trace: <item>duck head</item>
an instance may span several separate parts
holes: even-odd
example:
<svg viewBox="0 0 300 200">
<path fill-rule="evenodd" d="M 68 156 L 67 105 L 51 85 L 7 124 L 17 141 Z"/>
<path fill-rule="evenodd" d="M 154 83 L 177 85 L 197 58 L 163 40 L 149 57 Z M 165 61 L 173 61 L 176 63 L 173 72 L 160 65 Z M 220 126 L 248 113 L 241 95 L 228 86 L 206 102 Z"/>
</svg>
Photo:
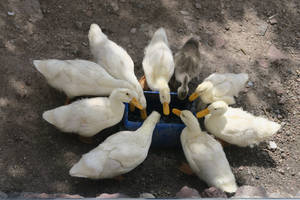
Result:
<svg viewBox="0 0 300 200">
<path fill-rule="evenodd" d="M 123 102 L 127 103 L 131 102 L 134 106 L 141 110 L 143 109 L 142 105 L 141 105 L 137 99 L 138 99 L 138 96 L 136 92 L 132 90 L 124 88 L 118 88 L 120 89 L 116 89 L 112 92 L 111 96 L 115 97 Z"/>
<path fill-rule="evenodd" d="M 199 127 L 200 127 L 197 119 L 193 114 L 192 112 L 188 110 L 184 110 L 182 111 L 178 109 L 174 108 L 173 110 L 172 108 L 172 112 L 179 117 L 180 117 L 184 124 L 188 127 L 194 130 L 199 129 Z"/>
<path fill-rule="evenodd" d="M 184 100 L 186 98 L 189 91 L 188 85 L 189 81 L 189 76 L 187 75 L 185 75 L 184 79 L 181 85 L 177 90 L 177 94 L 179 99 L 182 100 Z"/>
<path fill-rule="evenodd" d="M 205 92 L 213 87 L 213 84 L 212 83 L 208 81 L 204 81 L 203 83 L 199 84 L 194 93 L 189 97 L 189 101 L 193 101 L 200 96 Z"/>
<path fill-rule="evenodd" d="M 197 118 L 201 118 L 208 114 L 215 115 L 223 115 L 228 109 L 228 105 L 223 101 L 217 101 L 215 102 L 210 105 L 205 109 L 201 111 L 196 114 Z"/>
</svg>

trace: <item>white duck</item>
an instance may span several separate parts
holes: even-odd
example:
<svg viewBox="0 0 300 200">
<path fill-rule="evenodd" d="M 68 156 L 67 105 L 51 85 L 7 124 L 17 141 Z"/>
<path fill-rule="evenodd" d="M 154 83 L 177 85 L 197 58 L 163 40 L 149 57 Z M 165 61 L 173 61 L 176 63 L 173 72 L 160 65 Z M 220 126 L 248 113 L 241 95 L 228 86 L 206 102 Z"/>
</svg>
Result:
<svg viewBox="0 0 300 200">
<path fill-rule="evenodd" d="M 143 115 L 146 115 L 145 108 L 146 110 L 146 101 L 143 90 L 135 75 L 134 70 L 134 64 L 131 58 L 125 50 L 114 42 L 110 40 L 102 31 L 100 27 L 96 24 L 91 24 L 88 36 L 89 40 L 90 48 L 92 54 L 97 63 L 104 67 L 112 76 L 118 79 L 125 80 L 132 84 L 139 97 L 138 99 L 143 107 Z"/>
<path fill-rule="evenodd" d="M 136 99 L 138 95 L 133 91 L 129 89 L 124 89 L 120 88 L 113 91 L 109 97 L 99 97 L 87 99 L 76 101 L 68 105 L 59 107 L 45 112 L 43 114 L 43 118 L 48 122 L 52 124 L 64 132 L 71 132 L 86 137 L 90 137 L 96 134 L 102 130 L 106 128 L 110 127 L 120 122 L 123 116 L 125 106 L 122 102 L 134 102 L 137 107 L 141 109 L 141 106 Z"/>
<path fill-rule="evenodd" d="M 222 147 L 220 143 L 211 136 L 201 130 L 200 126 L 197 119 L 191 112 L 187 110 L 181 111 L 177 109 L 173 109 L 172 112 L 181 118 L 181 119 L 186 126 L 183 130 L 181 134 L 181 142 L 185 156 L 190 166 L 200 179 L 204 180 L 209 186 L 214 186 L 223 190 L 231 193 L 236 191 L 237 189 L 235 178 L 232 172 L 228 161 Z"/>
<path fill-rule="evenodd" d="M 71 176 L 88 178 L 95 179 L 99 179 L 112 178 L 117 176 L 128 172 L 132 170 L 142 163 L 146 158 L 151 144 L 153 131 L 157 122 L 158 122 L 160 118 L 160 114 L 154 110 L 149 117 L 145 120 L 143 124 L 138 130 L 134 131 L 121 131 L 109 137 L 102 143 L 97 147 L 88 153 L 83 155 L 79 162 L 74 165 L 69 172 Z"/>
<path fill-rule="evenodd" d="M 207 130 L 214 135 L 219 138 L 231 144 L 243 147 L 256 145 L 265 140 L 273 135 L 279 130 L 281 126 L 277 123 L 269 120 L 262 117 L 257 117 L 245 111 L 240 108 L 235 108 L 229 107 L 225 102 L 221 101 L 217 101 L 208 106 L 209 107 L 197 113 L 197 117 L 200 118 L 206 115 L 204 123 Z"/>
<path fill-rule="evenodd" d="M 50 59 L 48 60 L 34 60 L 33 63 L 35 67 L 47 80 L 50 85 L 55 88 L 64 92 L 70 99 L 76 96 L 89 95 L 110 95 L 113 90 L 117 88 L 127 88 L 131 89 L 133 87 L 127 81 L 115 79 L 100 66 L 96 63 L 84 60 L 64 60 Z"/>
<path fill-rule="evenodd" d="M 195 91 L 189 98 L 190 102 L 191 101 L 195 100 L 199 95 L 203 103 L 208 104 L 216 101 L 220 101 L 220 100 L 224 101 L 228 104 L 235 104 L 234 96 L 238 96 L 238 94 L 244 87 L 248 79 L 248 74 L 243 73 L 237 74 L 229 73 L 221 74 L 217 73 L 213 73 L 208 77 L 200 84 L 198 86 Z"/>
<path fill-rule="evenodd" d="M 160 102 L 163 104 L 163 113 L 168 116 L 170 112 L 169 109 L 169 104 L 171 99 L 170 96 L 170 89 L 168 84 L 174 72 L 174 62 L 172 53 L 168 45 L 168 41 L 165 30 L 163 28 L 159 28 L 154 34 L 151 40 L 149 45 L 145 49 L 145 55 L 143 61 L 143 68 L 145 75 L 146 80 L 148 85 L 150 89 L 155 91 L 159 91 Z"/>
</svg>

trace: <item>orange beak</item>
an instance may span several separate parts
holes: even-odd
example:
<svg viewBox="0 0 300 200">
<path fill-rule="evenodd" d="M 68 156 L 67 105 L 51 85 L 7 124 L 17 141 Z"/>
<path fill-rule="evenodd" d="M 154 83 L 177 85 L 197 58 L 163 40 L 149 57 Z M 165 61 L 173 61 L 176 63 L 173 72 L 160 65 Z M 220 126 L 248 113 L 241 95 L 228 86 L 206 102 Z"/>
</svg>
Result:
<svg viewBox="0 0 300 200">
<path fill-rule="evenodd" d="M 169 104 L 166 102 L 164 102 L 163 105 L 163 111 L 164 115 L 169 115 L 170 113 Z"/>
<path fill-rule="evenodd" d="M 172 113 L 179 117 L 180 117 L 181 113 L 182 112 L 178 109 L 174 108 L 173 110 L 172 108 Z"/>
<path fill-rule="evenodd" d="M 141 110 L 143 109 L 142 105 L 140 104 L 136 98 L 132 98 L 131 102 L 130 103 L 134 105 L 136 107 Z"/>
<path fill-rule="evenodd" d="M 194 94 L 193 92 L 189 98 L 189 102 L 190 100 L 191 102 L 195 100 L 195 99 L 199 97 L 199 93 L 198 95 L 195 91 Z"/>
<path fill-rule="evenodd" d="M 130 104 L 129 110 L 132 112 L 136 111 L 135 110 L 135 106 L 131 101 L 130 103 L 129 106 Z"/>
<path fill-rule="evenodd" d="M 209 111 L 207 108 L 201 111 L 197 112 L 196 116 L 198 117 L 196 118 L 201 118 L 207 115 L 208 113 L 209 115 Z"/>
<path fill-rule="evenodd" d="M 144 121 L 147 117 L 147 113 L 146 109 L 142 109 L 140 112 L 141 117 Z"/>
</svg>

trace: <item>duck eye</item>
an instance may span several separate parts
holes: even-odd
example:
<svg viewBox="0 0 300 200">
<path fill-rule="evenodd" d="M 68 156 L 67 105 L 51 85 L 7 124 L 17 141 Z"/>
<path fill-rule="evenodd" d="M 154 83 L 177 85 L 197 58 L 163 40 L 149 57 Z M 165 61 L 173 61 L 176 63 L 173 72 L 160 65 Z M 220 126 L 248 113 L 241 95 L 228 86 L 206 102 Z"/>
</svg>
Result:
<svg viewBox="0 0 300 200">
<path fill-rule="evenodd" d="M 129 96 L 129 93 L 126 93 L 127 96 Z"/>
</svg>

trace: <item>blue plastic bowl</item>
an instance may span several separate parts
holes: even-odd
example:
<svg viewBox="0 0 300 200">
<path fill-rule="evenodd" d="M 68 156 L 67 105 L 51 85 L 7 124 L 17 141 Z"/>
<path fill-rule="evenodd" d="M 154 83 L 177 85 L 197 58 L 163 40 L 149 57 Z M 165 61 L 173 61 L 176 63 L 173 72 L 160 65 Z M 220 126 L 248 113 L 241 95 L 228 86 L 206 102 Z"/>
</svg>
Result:
<svg viewBox="0 0 300 200">
<path fill-rule="evenodd" d="M 153 134 L 152 141 L 152 146 L 161 148 L 178 147 L 180 144 L 180 135 L 182 131 L 185 126 L 181 121 L 179 117 L 175 116 L 171 111 L 172 108 L 185 109 L 190 109 L 191 103 L 187 100 L 182 101 L 177 98 L 177 93 L 171 92 L 170 115 L 165 117 L 162 113 L 162 105 L 159 100 L 159 93 L 155 91 L 144 91 L 145 96 L 147 101 L 147 114 L 150 115 L 153 110 L 155 110 L 162 114 L 160 122 L 156 126 Z M 124 124 L 127 129 L 132 131 L 136 130 L 141 126 L 143 122 L 140 117 L 140 111 L 136 108 L 134 112 L 129 112 L 128 104 L 125 104 Z M 172 122 L 172 118 L 175 122 Z M 167 118 L 168 120 L 163 121 Z"/>
</svg>

